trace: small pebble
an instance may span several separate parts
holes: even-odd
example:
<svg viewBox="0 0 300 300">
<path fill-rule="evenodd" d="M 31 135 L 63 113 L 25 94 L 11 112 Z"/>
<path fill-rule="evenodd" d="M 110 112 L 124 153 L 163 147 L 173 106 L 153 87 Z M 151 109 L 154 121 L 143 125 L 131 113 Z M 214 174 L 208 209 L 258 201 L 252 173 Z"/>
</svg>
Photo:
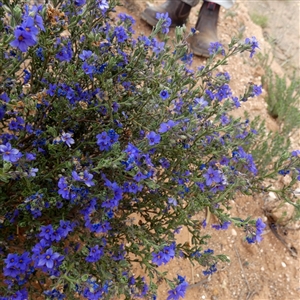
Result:
<svg viewBox="0 0 300 300">
<path fill-rule="evenodd" d="M 284 267 L 285 269 L 286 266 L 287 265 L 283 262 L 281 262 L 282 267 Z"/>
</svg>

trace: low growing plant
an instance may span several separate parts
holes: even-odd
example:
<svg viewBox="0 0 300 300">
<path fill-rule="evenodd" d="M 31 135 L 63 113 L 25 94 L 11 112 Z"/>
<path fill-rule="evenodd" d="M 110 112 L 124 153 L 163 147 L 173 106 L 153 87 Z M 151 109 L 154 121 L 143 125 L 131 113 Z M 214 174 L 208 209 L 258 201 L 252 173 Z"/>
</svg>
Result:
<svg viewBox="0 0 300 300">
<path fill-rule="evenodd" d="M 267 92 L 266 100 L 268 105 L 268 111 L 270 115 L 278 120 L 281 125 L 283 134 L 289 134 L 295 130 L 299 130 L 300 124 L 300 111 L 298 106 L 300 102 L 300 78 L 294 74 L 291 80 L 290 84 L 288 84 L 286 76 L 281 77 L 273 72 L 270 67 L 266 67 L 266 72 L 262 79 L 263 84 L 266 88 Z"/>
<path fill-rule="evenodd" d="M 199 229 L 202 222 L 191 217 L 206 209 L 220 220 L 215 229 L 226 229 L 231 222 L 244 230 L 246 242 L 259 242 L 265 225 L 260 218 L 256 220 L 235 218 L 227 212 L 228 202 L 237 193 L 250 194 L 269 191 L 273 188 L 264 184 L 266 177 L 270 181 L 289 172 L 293 179 L 281 192 L 290 199 L 294 183 L 299 179 L 299 152 L 283 153 L 274 166 L 267 164 L 261 171 L 248 150 L 260 139 L 247 120 L 235 119 L 228 113 L 261 92 L 261 87 L 249 83 L 243 96 L 235 97 L 230 90 L 228 72 L 217 72 L 218 66 L 227 64 L 227 58 L 240 52 L 249 52 L 252 57 L 258 45 L 255 38 L 247 38 L 244 42 L 233 41 L 226 52 L 220 43 L 211 44 L 211 58 L 195 72 L 188 68 L 193 57 L 187 51 L 183 28 L 176 28 L 174 47 L 167 45 L 167 35 L 160 41 L 155 36 L 161 31 L 168 33 L 168 17 L 163 16 L 150 36 L 141 35 L 133 39 L 133 18 L 125 14 L 114 14 L 114 8 L 118 1 L 95 0 L 53 1 L 53 5 L 28 6 L 19 1 L 2 1 L 0 12 L 3 22 L 0 37 L 1 82 L 0 91 L 0 118 L 1 124 L 0 147 L 0 263 L 3 282 L 0 286 L 1 299 L 79 299 L 109 299 L 123 295 L 127 299 L 139 297 L 156 298 L 158 280 L 165 279 L 170 287 L 168 299 L 178 299 L 184 296 L 188 284 L 182 274 L 173 280 L 156 268 L 177 257 L 200 263 L 203 267 L 204 276 L 216 272 L 218 262 L 227 260 L 226 255 L 214 255 L 204 230 Z M 176 234 L 185 226 L 193 238 L 191 245 L 176 243 Z M 145 277 L 133 275 L 133 264 L 139 264 L 145 272 Z"/>
</svg>

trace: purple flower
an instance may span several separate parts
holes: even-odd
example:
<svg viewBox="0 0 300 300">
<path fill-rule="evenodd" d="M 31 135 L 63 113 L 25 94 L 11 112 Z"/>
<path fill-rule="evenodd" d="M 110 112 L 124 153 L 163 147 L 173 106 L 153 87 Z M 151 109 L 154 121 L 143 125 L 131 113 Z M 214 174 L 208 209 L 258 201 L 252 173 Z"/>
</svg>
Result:
<svg viewBox="0 0 300 300">
<path fill-rule="evenodd" d="M 10 100 L 9 95 L 8 97 L 7 93 L 3 92 L 5 93 L 3 93 L 0 95 L 0 99 L 4 101 L 6 103 L 8 103 Z"/>
<path fill-rule="evenodd" d="M 167 300 L 178 300 L 185 297 L 186 290 L 188 286 L 188 283 L 185 281 L 184 281 L 177 285 L 175 289 L 168 291 L 169 297 L 168 295 Z"/>
<path fill-rule="evenodd" d="M 96 0 L 96 2 L 98 6 L 99 10 L 100 9 L 104 14 L 109 7 L 109 5 L 107 1 L 107 0 Z"/>
<path fill-rule="evenodd" d="M 178 123 L 172 120 L 170 120 L 165 123 L 163 123 L 161 124 L 159 129 L 158 132 L 163 133 L 167 132 L 168 131 L 176 125 L 178 124 Z"/>
<path fill-rule="evenodd" d="M 25 29 L 25 31 L 29 33 L 30 35 L 31 33 L 32 38 L 35 40 L 37 40 L 36 35 L 38 34 L 38 30 L 35 26 L 34 23 L 34 19 L 32 17 L 28 17 L 21 25 L 21 27 Z"/>
<path fill-rule="evenodd" d="M 140 171 L 132 178 L 137 182 L 141 182 L 140 181 L 145 179 L 148 177 L 145 175 Z"/>
<path fill-rule="evenodd" d="M 85 61 L 82 66 L 82 71 L 83 69 L 84 73 L 90 76 L 91 79 L 93 74 L 94 73 L 95 69 L 93 65 L 90 65 Z"/>
<path fill-rule="evenodd" d="M 258 48 L 259 50 L 259 47 L 257 39 L 253 36 L 252 38 L 247 38 L 245 39 L 245 43 L 246 45 L 250 45 L 251 47 L 250 54 L 250 58 L 252 58 L 255 53 L 255 49 Z"/>
<path fill-rule="evenodd" d="M 45 266 L 49 269 L 53 269 L 53 268 L 57 263 L 58 262 L 63 259 L 63 256 L 56 252 L 53 252 L 52 248 L 49 248 L 45 253 L 38 257 L 39 258 L 38 262 L 38 266 L 41 267 Z"/>
<path fill-rule="evenodd" d="M 179 205 L 178 204 L 176 199 L 174 198 L 169 197 L 168 200 L 168 204 L 175 206 Z"/>
<path fill-rule="evenodd" d="M 159 42 L 153 38 L 151 44 L 153 48 L 153 52 L 157 55 L 164 50 L 165 44 L 165 42 Z"/>
<path fill-rule="evenodd" d="M 226 114 L 222 114 L 221 117 L 221 124 L 224 126 L 230 123 L 230 120 Z"/>
<path fill-rule="evenodd" d="M 70 193 L 71 188 L 69 187 L 67 182 L 65 178 L 66 177 L 61 177 L 59 180 L 58 184 L 59 190 L 58 189 L 58 194 L 62 196 L 62 198 L 67 199 L 71 199 L 71 191 Z"/>
<path fill-rule="evenodd" d="M 68 221 L 60 220 L 60 226 L 59 228 L 61 229 L 61 233 L 62 237 L 67 237 L 68 234 L 73 231 L 73 227 L 74 227 L 70 221 Z"/>
<path fill-rule="evenodd" d="M 252 94 L 250 94 L 251 97 L 258 96 L 262 93 L 262 87 L 260 84 L 259 86 L 254 84 L 252 88 L 253 88 Z"/>
<path fill-rule="evenodd" d="M 82 181 L 82 179 L 78 174 L 76 171 L 72 171 L 72 178 L 76 181 Z"/>
<path fill-rule="evenodd" d="M 74 2 L 76 6 L 81 6 L 85 4 L 86 2 L 86 0 L 75 0 Z"/>
<path fill-rule="evenodd" d="M 21 155 L 21 154 L 18 149 L 12 148 L 12 147 L 10 143 L 6 143 L 5 145 L 0 145 L 0 152 L 3 156 L 3 160 L 10 162 L 16 162 L 20 159 Z"/>
<path fill-rule="evenodd" d="M 160 20 L 161 18 L 162 20 L 162 25 L 161 23 L 162 28 L 162 32 L 163 34 L 167 34 L 169 31 L 169 27 L 170 27 L 172 22 L 171 18 L 169 18 L 168 12 L 164 13 L 161 13 L 157 12 L 156 15 L 156 19 Z"/>
<path fill-rule="evenodd" d="M 151 131 L 147 136 L 147 137 L 149 141 L 149 145 L 152 146 L 159 143 L 161 138 L 161 136 L 153 131 Z"/>
<path fill-rule="evenodd" d="M 264 224 L 261 218 L 258 218 L 256 222 L 256 241 L 259 242 L 263 239 L 262 238 L 261 236 L 263 232 L 265 227 L 266 227 L 266 224 Z"/>
<path fill-rule="evenodd" d="M 214 183 L 219 183 L 223 180 L 221 172 L 219 170 L 215 170 L 211 167 L 209 167 L 207 171 L 208 172 L 203 175 L 204 176 L 206 180 L 206 184 L 207 186 L 211 186 Z"/>
<path fill-rule="evenodd" d="M 52 98 L 55 94 L 57 86 L 56 84 L 51 84 L 50 82 L 49 87 L 48 91 L 47 89 L 47 94 L 51 96 Z"/>
<path fill-rule="evenodd" d="M 50 241 L 51 239 L 51 237 L 54 232 L 53 228 L 51 224 L 45 226 L 41 226 L 41 231 L 38 236 L 45 239 L 46 241 Z"/>
<path fill-rule="evenodd" d="M 36 159 L 36 155 L 33 153 L 26 153 L 26 160 L 28 161 L 32 161 Z"/>
<path fill-rule="evenodd" d="M 228 84 L 223 84 L 223 85 L 219 87 L 217 93 L 215 95 L 216 98 L 220 101 L 229 97 L 232 96 L 232 93 L 230 88 Z"/>
<path fill-rule="evenodd" d="M 13 47 L 15 47 L 19 49 L 20 51 L 25 52 L 28 50 L 28 47 L 33 46 L 36 44 L 36 41 L 34 37 L 23 28 L 22 27 L 18 27 L 14 32 L 15 36 L 15 40 L 14 40 L 9 44 Z"/>
<path fill-rule="evenodd" d="M 241 106 L 241 105 L 239 101 L 238 97 L 232 97 L 232 101 L 233 101 L 236 108 L 242 107 Z"/>
<path fill-rule="evenodd" d="M 197 107 L 199 104 L 200 108 L 201 109 L 205 108 L 208 104 L 208 102 L 202 97 L 200 98 L 196 98 L 195 97 L 194 102 Z"/>
<path fill-rule="evenodd" d="M 92 56 L 93 52 L 89 50 L 83 50 L 83 51 L 79 56 L 79 58 L 83 61 L 87 60 L 88 59 Z"/>
<path fill-rule="evenodd" d="M 96 184 L 91 180 L 93 179 L 93 175 L 87 172 L 89 171 L 85 170 L 84 172 L 82 181 L 89 187 L 93 186 Z"/>
<path fill-rule="evenodd" d="M 116 36 L 117 40 L 118 43 L 122 43 L 126 41 L 128 38 L 128 36 L 124 28 L 125 27 L 120 26 L 116 26 L 118 27 L 115 27 L 114 34 Z"/>
<path fill-rule="evenodd" d="M 103 133 L 99 134 L 96 136 L 97 140 L 97 144 L 102 152 L 104 150 L 108 151 L 111 147 L 110 139 L 107 133 L 108 132 L 101 132 Z"/>
<path fill-rule="evenodd" d="M 225 51 L 222 44 L 218 42 L 213 42 L 215 43 L 210 43 L 210 45 L 208 49 L 210 55 L 214 55 L 218 53 L 223 54 L 221 55 L 225 56 Z"/>
<path fill-rule="evenodd" d="M 157 253 L 153 252 L 152 255 L 152 261 L 153 263 L 158 265 L 159 266 L 167 263 L 172 259 L 175 257 L 175 248 L 176 244 L 174 243 L 173 243 L 169 246 L 165 246 L 162 250 Z"/>
<path fill-rule="evenodd" d="M 106 233 L 110 230 L 112 229 L 112 228 L 109 222 L 108 221 L 104 221 L 104 222 L 93 224 L 91 224 L 91 225 L 87 223 L 86 225 L 89 225 L 87 226 L 92 232 L 101 233 Z"/>
<path fill-rule="evenodd" d="M 159 95 L 160 95 L 161 99 L 164 100 L 168 99 L 169 98 L 169 94 L 167 90 L 162 90 Z"/>
<path fill-rule="evenodd" d="M 68 46 L 66 46 L 62 47 L 60 51 L 58 52 L 57 53 L 55 56 L 59 61 L 63 61 L 70 62 L 73 54 L 73 52 L 71 47 L 71 43 L 68 43 Z"/>
<path fill-rule="evenodd" d="M 37 168 L 32 168 L 29 170 L 28 177 L 35 177 L 37 172 L 38 172 L 39 169 Z"/>
<path fill-rule="evenodd" d="M 166 158 L 163 158 L 158 161 L 160 162 L 162 167 L 166 169 L 170 167 L 170 163 L 169 162 Z"/>
<path fill-rule="evenodd" d="M 61 141 L 65 142 L 68 146 L 69 147 L 71 147 L 71 144 L 74 144 L 75 142 L 73 138 L 72 137 L 73 134 L 71 133 L 63 133 L 61 136 Z"/>
<path fill-rule="evenodd" d="M 291 152 L 291 156 L 295 157 L 299 157 L 300 155 L 300 150 L 295 150 Z"/>
<path fill-rule="evenodd" d="M 217 230 L 227 230 L 229 226 L 231 223 L 230 221 L 226 221 L 221 224 L 213 224 L 212 227 L 213 228 Z"/>
<path fill-rule="evenodd" d="M 103 247 L 100 247 L 99 249 L 99 245 L 97 245 L 93 247 L 90 250 L 89 254 L 86 258 L 86 261 L 91 262 L 97 262 L 104 254 L 104 253 Z"/>
</svg>

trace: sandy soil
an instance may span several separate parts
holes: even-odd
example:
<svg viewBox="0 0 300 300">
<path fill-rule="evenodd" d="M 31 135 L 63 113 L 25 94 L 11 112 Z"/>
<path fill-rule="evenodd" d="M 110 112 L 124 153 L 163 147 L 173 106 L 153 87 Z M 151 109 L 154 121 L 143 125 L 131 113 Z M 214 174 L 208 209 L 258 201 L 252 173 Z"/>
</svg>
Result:
<svg viewBox="0 0 300 300">
<path fill-rule="evenodd" d="M 185 299 L 191 300 L 202 299 L 221 300 L 234 299 L 271 300 L 292 300 L 300 299 L 300 235 L 299 224 L 290 224 L 285 228 L 279 228 L 279 232 L 289 246 L 285 247 L 268 227 L 265 232 L 263 241 L 259 244 L 251 245 L 244 242 L 244 233 L 232 226 L 229 230 L 220 232 L 207 227 L 203 232 L 212 236 L 208 247 L 214 250 L 216 254 L 226 254 L 232 261 L 228 264 L 218 265 L 218 271 L 212 276 L 207 278 L 202 275 L 202 268 L 198 266 L 193 266 L 188 262 L 182 259 L 176 259 L 161 269 L 168 270 L 171 278 L 175 277 L 179 274 L 184 275 L 191 286 L 188 290 Z M 262 29 L 251 21 L 245 1 L 239 1 L 229 12 L 221 8 L 218 27 L 218 33 L 221 43 L 225 45 L 229 43 L 232 37 L 240 35 L 244 38 L 254 36 L 259 40 L 261 53 L 266 53 L 273 50 L 267 41 L 268 37 L 263 33 Z M 223 71 L 228 71 L 232 78 L 231 86 L 234 93 L 238 95 L 244 91 L 245 84 L 250 81 L 261 85 L 261 76 L 265 73 L 257 59 L 248 59 L 249 53 L 230 58 L 228 67 L 223 67 Z M 255 197 L 238 196 L 232 200 L 232 215 L 237 215 L 243 218 L 249 216 L 262 218 L 267 221 L 264 211 L 267 200 L 273 195 L 259 195 Z M 236 114 L 242 117 L 244 109 L 249 112 L 251 118 L 258 115 L 265 120 L 269 130 L 278 130 L 278 124 L 268 115 L 264 99 L 266 91 L 259 97 L 247 102 Z M 285 32 L 284 22 L 289 19 L 289 12 L 292 6 L 281 5 L 288 1 L 267 1 L 248 1 L 248 5 L 255 9 L 269 5 L 267 10 L 276 16 L 283 16 L 281 27 L 283 37 L 289 39 Z M 137 22 L 135 29 L 138 33 L 150 34 L 151 28 L 139 18 L 139 14 L 146 6 L 146 1 L 135 0 L 122 0 L 124 7 L 120 10 L 133 16 Z M 293 66 L 298 66 L 297 59 L 293 53 L 298 53 L 299 47 L 299 16 L 297 17 L 298 31 L 294 30 L 294 41 L 288 52 L 283 52 L 288 56 L 293 56 Z M 200 4 L 192 10 L 187 24 L 188 30 L 195 25 Z M 272 69 L 282 75 L 285 71 L 280 67 L 281 62 L 279 57 L 273 61 Z M 166 299 L 167 289 L 166 285 L 161 285 L 159 290 L 158 299 Z M 205 64 L 206 60 L 195 57 L 193 65 L 193 69 Z M 191 237 L 183 230 L 178 238 L 180 242 L 189 241 Z M 293 146 L 299 149 L 299 136 L 293 136 Z M 269 28 L 279 34 L 279 29 L 273 25 Z M 298 9 L 294 16 L 299 12 L 298 2 L 290 1 L 292 5 L 296 5 Z M 287 247 L 295 247 L 296 256 Z M 204 215 L 198 215 L 199 220 L 204 220 Z M 170 30 L 170 37 L 174 36 L 174 30 Z M 287 42 L 282 40 L 279 44 L 283 45 Z M 277 18 L 272 24 L 279 23 Z M 214 218 L 209 222 L 214 224 Z M 138 274 L 141 270 L 136 270 Z"/>
</svg>

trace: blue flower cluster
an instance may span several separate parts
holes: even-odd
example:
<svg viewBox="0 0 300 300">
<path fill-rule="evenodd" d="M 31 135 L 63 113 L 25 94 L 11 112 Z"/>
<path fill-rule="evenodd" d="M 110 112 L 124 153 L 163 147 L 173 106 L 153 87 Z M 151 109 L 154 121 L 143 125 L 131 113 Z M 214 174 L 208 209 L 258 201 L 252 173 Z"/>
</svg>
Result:
<svg viewBox="0 0 300 300">
<path fill-rule="evenodd" d="M 230 75 L 226 72 L 214 72 L 215 67 L 203 66 L 196 71 L 188 69 L 192 62 L 192 57 L 181 44 L 171 55 L 164 41 L 159 41 L 154 35 L 133 37 L 134 18 L 126 14 L 115 14 L 112 22 L 112 2 L 104 0 L 65 1 L 62 5 L 27 6 L 19 7 L 17 1 L 11 1 L 9 6 L 0 9 L 8 38 L 0 36 L 4 56 L 0 56 L 0 65 L 4 65 L 0 93 L 0 118 L 2 131 L 0 137 L 0 228 L 2 240 L 0 247 L 0 265 L 2 269 L 5 287 L 0 286 L 1 299 L 26 299 L 34 297 L 37 292 L 47 299 L 67 299 L 74 296 L 89 299 L 107 299 L 116 295 L 121 291 L 127 299 L 152 297 L 156 292 L 147 277 L 135 276 L 133 270 L 135 262 L 147 267 L 150 273 L 177 257 L 195 260 L 203 266 L 205 275 L 215 273 L 218 259 L 210 249 L 203 251 L 199 248 L 205 239 L 195 228 L 194 215 L 207 208 L 218 216 L 220 222 L 211 226 L 218 230 L 226 230 L 232 221 L 221 209 L 238 192 L 251 193 L 252 189 L 261 190 L 261 178 L 256 179 L 260 171 L 251 152 L 251 144 L 258 136 L 249 121 L 237 120 L 228 113 L 250 97 L 258 96 L 263 90 L 260 85 L 249 84 L 244 96 L 235 97 L 230 88 Z M 277 171 L 282 175 L 290 174 L 300 180 L 299 151 L 294 151 Z M 247 242 L 260 242 L 265 225 L 258 218 L 255 229 L 248 221 L 244 227 Z M 184 297 L 188 284 L 183 276 L 170 283 L 169 300 Z M 193 234 L 193 245 L 176 243 L 176 234 L 184 227 Z M 161 32 L 167 33 L 171 24 L 168 14 L 158 14 Z M 251 57 L 258 46 L 253 37 L 236 49 L 251 51 Z M 212 55 L 219 54 L 227 56 L 221 44 L 216 43 L 210 46 Z M 201 80 L 201 88 L 196 87 Z"/>
</svg>

